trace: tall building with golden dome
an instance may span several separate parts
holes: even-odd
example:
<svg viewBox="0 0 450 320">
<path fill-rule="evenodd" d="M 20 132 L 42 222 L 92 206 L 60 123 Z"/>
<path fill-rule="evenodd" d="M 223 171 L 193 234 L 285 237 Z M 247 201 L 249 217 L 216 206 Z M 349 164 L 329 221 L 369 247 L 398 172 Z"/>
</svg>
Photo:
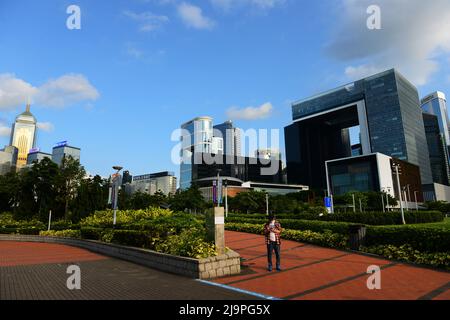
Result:
<svg viewBox="0 0 450 320">
<path fill-rule="evenodd" d="M 18 149 L 17 166 L 17 170 L 19 170 L 27 165 L 27 157 L 30 150 L 35 147 L 37 120 L 30 111 L 30 104 L 27 102 L 26 111 L 22 113 L 16 117 L 15 122 L 12 127 L 10 145 L 14 146 Z"/>
</svg>

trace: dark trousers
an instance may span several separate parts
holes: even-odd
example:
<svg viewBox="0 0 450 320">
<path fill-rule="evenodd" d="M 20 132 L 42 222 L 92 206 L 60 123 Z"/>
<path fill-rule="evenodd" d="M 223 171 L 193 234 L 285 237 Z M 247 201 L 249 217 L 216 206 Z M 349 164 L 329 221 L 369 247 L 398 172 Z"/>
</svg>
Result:
<svg viewBox="0 0 450 320">
<path fill-rule="evenodd" d="M 269 268 L 272 268 L 272 252 L 275 251 L 276 259 L 276 267 L 279 268 L 280 268 L 280 262 L 281 264 L 280 257 L 280 245 L 275 242 L 271 241 L 270 244 L 267 244 L 267 250 L 268 264 Z"/>
</svg>

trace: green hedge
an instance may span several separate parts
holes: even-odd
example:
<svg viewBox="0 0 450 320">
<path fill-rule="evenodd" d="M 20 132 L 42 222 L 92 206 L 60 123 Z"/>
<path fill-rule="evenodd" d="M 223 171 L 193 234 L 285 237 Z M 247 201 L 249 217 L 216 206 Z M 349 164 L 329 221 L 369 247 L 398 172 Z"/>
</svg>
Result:
<svg viewBox="0 0 450 320">
<path fill-rule="evenodd" d="M 366 246 L 390 245 L 399 246 L 407 244 L 416 250 L 428 252 L 445 252 L 450 251 L 450 230 L 445 228 L 433 228 L 418 226 L 368 226 L 366 233 Z"/>
<path fill-rule="evenodd" d="M 334 233 L 329 230 L 325 230 L 324 232 L 314 232 L 310 230 L 295 230 L 283 229 L 282 239 L 290 240 L 309 243 L 332 248 L 346 248 L 348 241 L 348 237 L 342 234 Z M 226 226 L 226 230 L 243 232 L 257 234 L 263 234 L 263 227 L 260 225 L 245 223 L 228 223 Z"/>
<path fill-rule="evenodd" d="M 343 222 L 338 222 L 316 221 L 309 220 L 287 219 L 280 219 L 280 223 L 284 229 L 303 230 L 308 230 L 316 232 L 323 232 L 326 230 L 332 231 L 334 233 L 344 234 L 348 234 L 350 226 L 355 224 Z M 229 217 L 227 219 L 227 223 L 245 223 L 258 225 L 262 225 L 267 221 L 260 219 L 248 219 Z"/>
<path fill-rule="evenodd" d="M 399 226 L 367 226 L 366 235 L 366 246 L 390 245 L 399 246 L 407 244 L 416 250 L 427 252 L 443 252 L 450 251 L 450 229 L 444 227 L 424 225 L 403 225 Z M 355 224 L 349 223 L 337 222 L 313 221 L 292 219 L 290 220 L 280 220 L 281 224 L 284 229 L 299 230 L 303 231 L 308 230 L 321 233 L 328 230 L 334 233 L 340 234 L 345 236 L 349 236 L 349 227 Z M 261 228 L 265 221 L 261 219 L 228 218 L 227 224 L 248 224 L 255 225 L 255 228 Z"/>
<path fill-rule="evenodd" d="M 289 220 L 294 219 L 307 220 L 330 221 L 340 222 L 359 223 L 369 225 L 401 225 L 402 223 L 401 212 L 372 212 L 356 213 L 350 212 L 348 213 L 337 213 L 320 216 L 308 213 L 295 215 L 293 214 L 288 215 L 286 214 L 277 215 L 278 219 L 283 220 L 287 219 Z M 407 224 L 416 224 L 425 223 L 442 222 L 445 216 L 442 212 L 436 211 L 405 211 L 405 219 Z M 233 214 L 227 219 L 235 219 L 229 222 L 237 222 L 237 219 L 267 219 L 267 216 L 262 214 L 251 214 L 247 215 L 243 214 Z"/>
<path fill-rule="evenodd" d="M 409 245 L 403 245 L 398 247 L 391 245 L 382 245 L 378 246 L 362 248 L 363 251 L 366 252 L 379 255 L 391 260 L 395 260 L 418 264 L 431 266 L 445 269 L 450 270 L 450 252 L 435 252 L 433 253 L 421 252 L 415 249 Z"/>
</svg>

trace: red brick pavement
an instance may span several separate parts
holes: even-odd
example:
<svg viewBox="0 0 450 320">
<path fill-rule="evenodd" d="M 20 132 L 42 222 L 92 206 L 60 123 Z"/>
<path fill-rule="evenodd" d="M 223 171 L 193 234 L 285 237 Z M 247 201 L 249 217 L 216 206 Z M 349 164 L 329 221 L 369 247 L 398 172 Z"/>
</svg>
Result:
<svg viewBox="0 0 450 320">
<path fill-rule="evenodd" d="M 267 265 L 266 250 L 263 236 L 226 231 L 227 246 L 239 253 L 243 259 L 243 271 L 241 275 L 216 279 L 215 282 L 283 299 L 324 300 L 402 300 L 431 299 L 450 300 L 450 273 L 398 263 L 375 257 L 336 250 L 290 241 L 282 241 L 282 272 L 270 272 L 266 270 Z M 381 290 L 368 290 L 367 285 L 367 268 L 372 265 L 378 265 L 381 269 Z"/>
<path fill-rule="evenodd" d="M 87 261 L 94 261 L 106 259 L 106 257 L 81 249 L 64 245 L 43 243 L 24 242 L 2 241 L 0 248 L 0 267 L 26 265 L 43 264 Z"/>
</svg>

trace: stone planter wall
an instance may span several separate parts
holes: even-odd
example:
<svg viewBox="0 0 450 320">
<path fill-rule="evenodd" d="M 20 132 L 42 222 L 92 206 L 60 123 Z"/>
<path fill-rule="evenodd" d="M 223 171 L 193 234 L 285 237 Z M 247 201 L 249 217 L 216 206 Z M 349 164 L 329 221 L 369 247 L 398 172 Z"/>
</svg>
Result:
<svg viewBox="0 0 450 320">
<path fill-rule="evenodd" d="M 33 242 L 56 243 L 79 247 L 90 251 L 139 264 L 162 271 L 177 274 L 196 279 L 210 279 L 230 275 L 235 275 L 240 273 L 240 255 L 232 250 L 227 251 L 227 253 L 219 256 L 202 259 L 197 259 L 175 256 L 144 249 L 129 247 L 90 240 L 85 240 L 69 238 L 51 237 L 20 235 L 0 235 L 0 241 L 14 241 Z"/>
</svg>

